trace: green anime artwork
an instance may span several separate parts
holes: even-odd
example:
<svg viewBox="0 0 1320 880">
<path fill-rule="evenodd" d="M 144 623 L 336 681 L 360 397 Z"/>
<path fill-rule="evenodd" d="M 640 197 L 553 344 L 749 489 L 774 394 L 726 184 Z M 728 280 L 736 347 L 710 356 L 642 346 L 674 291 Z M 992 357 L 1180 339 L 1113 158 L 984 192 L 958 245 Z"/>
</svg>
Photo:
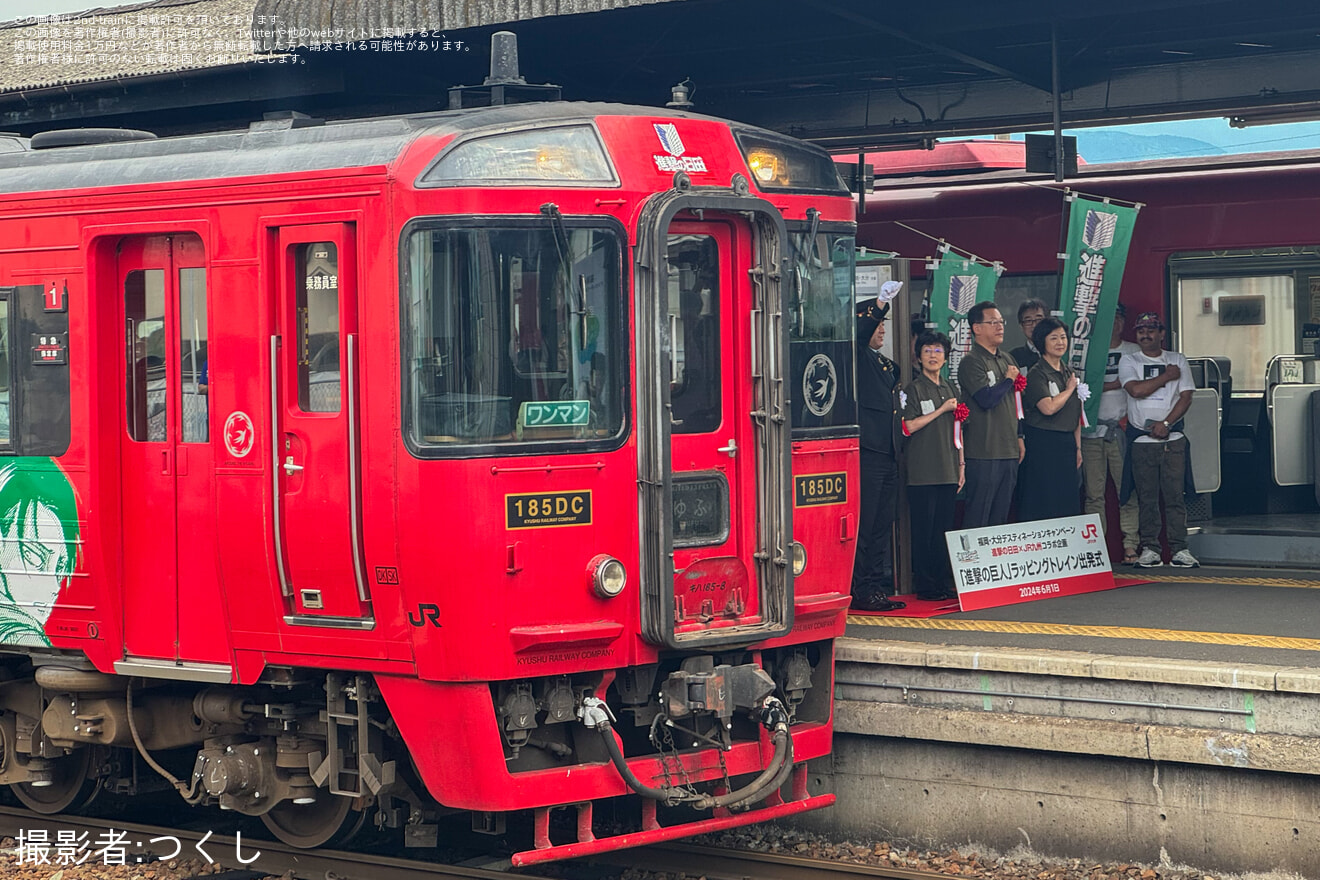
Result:
<svg viewBox="0 0 1320 880">
<path fill-rule="evenodd" d="M 74 491 L 67 478 L 52 459 L 40 457 L 12 459 L 0 466 L 0 644 L 50 646 L 45 626 L 64 583 L 74 573 L 78 552 L 78 516 Z"/>
</svg>

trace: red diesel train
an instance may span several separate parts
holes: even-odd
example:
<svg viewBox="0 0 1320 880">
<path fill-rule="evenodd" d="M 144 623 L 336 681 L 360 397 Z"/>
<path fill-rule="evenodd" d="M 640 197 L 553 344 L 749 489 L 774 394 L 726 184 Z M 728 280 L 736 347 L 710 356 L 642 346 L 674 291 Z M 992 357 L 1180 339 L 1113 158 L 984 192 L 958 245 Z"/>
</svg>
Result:
<svg viewBox="0 0 1320 880">
<path fill-rule="evenodd" d="M 807 791 L 806 762 L 830 751 L 834 640 L 844 629 L 856 517 L 857 437 L 852 375 L 854 203 L 825 152 L 769 132 L 682 112 L 598 104 L 533 103 L 330 124 L 294 115 L 228 133 L 172 138 L 99 130 L 0 138 L 0 453 L 0 665 L 0 782 L 42 813 L 78 809 L 103 789 L 128 794 L 173 786 L 185 800 L 259 816 L 279 839 L 307 848 L 342 839 L 369 819 L 377 830 L 404 829 L 408 844 L 435 845 L 437 815 L 465 809 L 479 830 L 500 831 L 511 810 L 531 815 L 531 836 L 514 841 L 517 865 L 662 840 L 802 812 L 834 801 Z M 633 832 L 596 838 L 592 804 L 632 794 Z"/>
</svg>

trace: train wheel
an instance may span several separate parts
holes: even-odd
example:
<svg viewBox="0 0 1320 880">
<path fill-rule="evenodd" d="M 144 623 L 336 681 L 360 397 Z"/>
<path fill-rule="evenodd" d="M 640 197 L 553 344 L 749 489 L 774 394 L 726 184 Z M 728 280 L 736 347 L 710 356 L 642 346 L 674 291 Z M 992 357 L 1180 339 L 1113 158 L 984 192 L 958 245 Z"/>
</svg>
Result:
<svg viewBox="0 0 1320 880">
<path fill-rule="evenodd" d="M 285 800 L 260 817 L 267 828 L 280 841 L 294 847 L 308 849 L 320 847 L 328 844 L 341 845 L 348 842 L 364 824 L 366 811 L 354 809 L 354 799 L 322 792 L 314 803 L 301 805 Z"/>
<path fill-rule="evenodd" d="M 92 776 L 91 772 L 95 766 L 95 748 L 79 748 L 69 755 L 51 762 L 52 778 L 50 784 L 15 783 L 10 787 L 18 800 L 34 812 L 48 815 L 85 807 L 93 801 L 102 788 L 102 779 Z"/>
</svg>

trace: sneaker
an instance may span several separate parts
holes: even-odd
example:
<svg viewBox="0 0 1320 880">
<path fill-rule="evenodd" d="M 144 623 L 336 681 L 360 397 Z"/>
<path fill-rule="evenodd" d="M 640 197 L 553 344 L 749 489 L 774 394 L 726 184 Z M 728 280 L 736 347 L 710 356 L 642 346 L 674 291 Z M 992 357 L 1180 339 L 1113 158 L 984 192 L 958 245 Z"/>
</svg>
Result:
<svg viewBox="0 0 1320 880">
<path fill-rule="evenodd" d="M 1159 553 L 1151 548 L 1147 547 L 1142 550 L 1135 563 L 1136 566 L 1145 568 L 1162 566 L 1163 562 Z M 1189 554 L 1185 550 L 1180 552 L 1191 558 Z M 1193 558 L 1191 563 L 1196 564 Z M 1175 555 L 1175 559 L 1179 558 Z"/>
<path fill-rule="evenodd" d="M 1183 568 L 1199 568 L 1199 562 L 1187 549 L 1183 549 L 1174 554 L 1171 560 L 1171 565 Z"/>
</svg>

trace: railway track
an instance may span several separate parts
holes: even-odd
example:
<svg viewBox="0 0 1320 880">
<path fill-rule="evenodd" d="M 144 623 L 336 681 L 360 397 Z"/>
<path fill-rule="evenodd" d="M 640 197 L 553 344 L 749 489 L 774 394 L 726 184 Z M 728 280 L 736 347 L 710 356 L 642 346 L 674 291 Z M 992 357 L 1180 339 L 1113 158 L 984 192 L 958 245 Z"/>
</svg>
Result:
<svg viewBox="0 0 1320 880">
<path fill-rule="evenodd" d="M 439 863 L 372 854 L 335 850 L 299 850 L 277 842 L 110 819 L 64 815 L 48 816 L 17 808 L 0 807 L 0 836 L 30 836 L 34 830 L 46 830 L 53 848 L 58 833 L 87 834 L 91 842 L 110 831 L 121 832 L 128 863 L 147 863 L 168 858 L 198 858 L 201 853 L 228 869 L 244 872 L 250 877 L 290 875 L 298 880 L 434 880 L 439 877 L 466 880 L 508 880 L 512 877 L 607 877 L 609 869 L 640 869 L 709 880 L 843 880 L 866 877 L 887 880 L 947 880 L 947 875 L 907 869 L 812 859 L 788 855 L 749 852 L 686 844 L 671 844 L 604 854 L 576 862 L 584 869 L 578 874 L 565 868 L 567 863 L 552 863 L 539 870 L 511 870 L 507 860 L 493 858 L 484 865 Z M 0 871 L 11 867 L 7 860 L 0 860 Z M 177 839 L 181 851 L 172 855 Z"/>
<path fill-rule="evenodd" d="M 885 880 L 948 880 L 949 875 L 910 869 L 815 859 L 783 854 L 760 853 L 686 844 L 670 844 L 610 854 L 610 859 L 590 858 L 592 864 L 616 864 L 693 878 L 703 877 L 707 880 L 846 880 L 850 878 L 881 878 Z"/>
</svg>

